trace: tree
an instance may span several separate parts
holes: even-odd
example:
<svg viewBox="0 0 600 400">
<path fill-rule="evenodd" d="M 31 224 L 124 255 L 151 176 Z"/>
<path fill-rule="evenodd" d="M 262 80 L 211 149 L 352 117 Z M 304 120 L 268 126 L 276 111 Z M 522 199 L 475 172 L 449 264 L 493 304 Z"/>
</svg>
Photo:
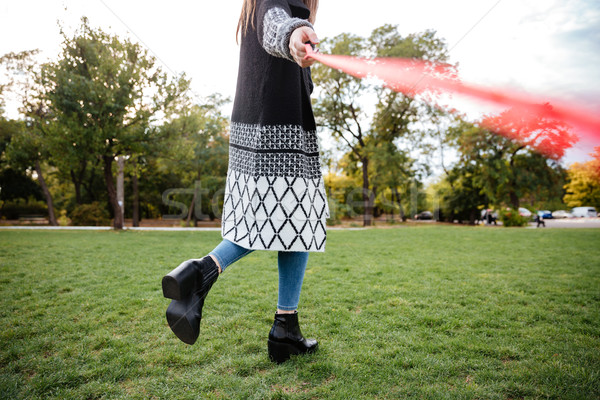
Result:
<svg viewBox="0 0 600 400">
<path fill-rule="evenodd" d="M 45 147 L 43 143 L 44 139 L 44 134 L 31 124 L 29 124 L 17 132 L 11 139 L 7 152 L 7 157 L 11 165 L 16 167 L 21 170 L 31 169 L 35 170 L 37 176 L 37 180 L 45 197 L 48 210 L 48 217 L 50 225 L 54 226 L 58 225 L 54 209 L 54 202 L 48 186 L 44 177 L 42 166 L 43 161 L 46 157 Z"/>
<path fill-rule="evenodd" d="M 439 199 L 438 219 L 451 222 L 456 220 L 460 222 L 467 221 L 472 225 L 479 218 L 479 214 L 482 207 L 487 207 L 490 201 L 482 188 L 480 179 L 482 163 L 479 159 L 473 158 L 473 154 L 461 151 L 461 144 L 467 138 L 480 133 L 480 127 L 463 120 L 461 116 L 456 115 L 443 134 L 441 131 L 436 132 L 438 136 L 444 174 L 439 181 L 432 185 L 432 190 Z M 458 149 L 459 159 L 451 165 L 446 165 L 443 159 L 443 152 L 448 148 Z"/>
<path fill-rule="evenodd" d="M 319 125 L 331 133 L 345 152 L 352 153 L 350 160 L 355 162 L 362 174 L 362 191 L 364 206 L 364 226 L 372 225 L 374 203 L 378 189 L 384 189 L 379 184 L 390 185 L 398 198 L 399 180 L 412 179 L 415 169 L 410 167 L 410 158 L 408 152 L 418 140 L 415 127 L 411 123 L 423 118 L 428 110 L 419 101 L 386 88 L 373 88 L 367 81 L 358 79 L 318 64 L 313 68 L 315 80 L 322 94 L 315 103 L 315 113 Z M 436 61 L 444 61 L 447 57 L 445 42 L 435 37 L 435 32 L 429 31 L 404 37 L 399 34 L 396 26 L 386 25 L 374 30 L 368 39 L 348 34 L 342 34 L 330 40 L 324 40 L 323 49 L 328 53 L 372 57 L 405 57 Z M 372 163 L 374 157 L 380 160 L 393 160 L 393 164 L 402 169 L 397 173 L 391 173 L 386 178 L 373 181 L 373 177 L 389 170 L 389 165 L 382 170 L 376 169 Z M 370 121 L 367 115 L 364 99 L 370 97 L 375 99 L 375 113 Z M 402 146 L 402 140 L 411 142 L 410 146 Z"/>
<path fill-rule="evenodd" d="M 43 199 L 43 195 L 38 184 L 21 168 L 15 168 L 16 166 L 11 164 L 8 159 L 8 155 L 6 150 L 10 147 L 11 140 L 22 132 L 24 128 L 23 121 L 10 120 L 0 116 L 0 200 L 3 206 L 6 201 L 18 199 L 27 199 L 31 197 L 39 200 Z"/>
<path fill-rule="evenodd" d="M 313 68 L 315 81 L 325 96 L 320 96 L 315 105 L 315 115 L 319 125 L 331 132 L 334 138 L 343 144 L 353 155 L 362 168 L 363 186 L 363 200 L 365 205 L 364 220 L 365 227 L 371 225 L 372 211 L 372 197 L 369 192 L 369 179 L 368 175 L 369 159 L 366 149 L 365 139 L 368 134 L 367 130 L 368 124 L 365 119 L 359 100 L 367 88 L 365 81 L 354 78 L 339 71 L 318 65 Z M 323 41 L 325 51 L 337 54 L 354 55 L 366 52 L 364 39 L 354 35 L 344 33 L 334 38 L 331 42 Z"/>
<path fill-rule="evenodd" d="M 568 183 L 564 186 L 566 193 L 564 197 L 564 202 L 570 207 L 593 206 L 600 210 L 600 147 L 596 147 L 595 151 L 592 155 L 595 159 L 582 163 L 575 163 L 570 166 L 568 170 Z"/>
<path fill-rule="evenodd" d="M 63 50 L 58 61 L 43 65 L 41 77 L 43 85 L 46 89 L 44 96 L 56 118 L 57 129 L 53 131 L 57 142 L 64 142 L 63 150 L 74 165 L 85 160 L 100 160 L 107 194 L 114 216 L 114 228 L 120 230 L 123 226 L 122 212 L 117 198 L 113 168 L 115 157 L 140 152 L 144 143 L 155 140 L 154 134 L 161 131 L 148 128 L 153 121 L 168 114 L 170 104 L 187 89 L 189 83 L 183 76 L 171 80 L 140 45 L 111 35 L 89 26 L 87 19 L 83 17 L 81 26 L 72 38 L 63 33 Z M 85 167 L 81 164 L 80 174 Z"/>
<path fill-rule="evenodd" d="M 464 165 L 456 165 L 445 178 L 446 186 L 441 185 L 440 194 L 444 205 L 441 209 L 441 213 L 444 219 L 451 222 L 455 220 L 462 221 L 467 221 L 472 225 L 479 218 L 479 214 L 483 205 L 486 209 L 489 202 L 488 198 L 477 184 L 477 165 L 466 164 Z"/>
<path fill-rule="evenodd" d="M 567 148 L 577 139 L 562 122 L 538 117 L 534 110 L 523 110 L 512 108 L 498 115 L 484 118 L 480 124 L 488 129 L 482 130 L 483 137 L 491 135 L 496 136 L 487 143 L 494 143 L 488 150 L 494 166 L 493 170 L 482 168 L 482 185 L 489 197 L 496 200 L 496 204 L 505 203 L 509 204 L 515 209 L 519 208 L 521 199 L 529 193 L 546 189 L 550 190 L 547 195 L 560 196 L 556 191 L 561 189 L 560 181 L 562 169 L 559 163 Z M 551 107 L 548 103 L 540 106 L 544 108 Z M 487 133 L 486 130 L 495 133 Z"/>
<path fill-rule="evenodd" d="M 43 134 L 47 131 L 49 119 L 49 110 L 45 101 L 35 101 L 35 93 L 39 93 L 39 88 L 31 75 L 36 65 L 33 58 L 38 51 L 34 50 L 7 54 L 0 59 L 0 63 L 4 66 L 11 77 L 8 85 L 13 91 L 15 85 L 25 105 L 24 108 L 27 116 L 27 124 L 22 121 L 12 121 L 13 131 L 10 138 L 10 142 L 6 148 L 6 159 L 14 168 L 21 171 L 30 170 L 35 170 L 37 180 L 41 188 L 47 204 L 49 221 L 51 225 L 57 225 L 57 221 L 55 216 L 53 199 L 45 179 L 42 166 L 48 155 L 48 148 L 47 137 Z M 9 126 L 5 122 L 4 127 Z"/>
<path fill-rule="evenodd" d="M 167 171 L 177 171 L 182 185 L 187 188 L 191 187 L 195 188 L 188 207 L 187 222 L 190 223 L 193 217 L 195 225 L 199 216 L 209 216 L 212 220 L 216 217 L 212 201 L 215 195 L 221 191 L 224 185 L 227 172 L 228 160 L 228 139 L 227 135 L 228 121 L 221 113 L 221 107 L 228 101 L 215 94 L 208 97 L 202 105 L 194 104 L 187 105 L 180 110 L 173 119 L 165 123 L 161 128 L 166 136 L 172 138 L 170 148 L 161 154 L 158 161 L 161 168 Z M 194 209 L 197 203 L 202 204 L 202 209 Z M 196 187 L 199 181 L 202 187 Z"/>
<path fill-rule="evenodd" d="M 370 151 L 373 167 L 370 172 L 370 180 L 373 186 L 373 192 L 378 194 L 379 203 L 381 208 L 392 214 L 392 219 L 396 209 L 399 213 L 400 217 L 404 222 L 407 218 L 400 193 L 408 193 L 411 189 L 415 172 L 413 166 L 415 161 L 408 156 L 407 152 L 400 150 L 397 145 L 390 141 L 381 141 Z M 386 197 L 387 190 L 378 190 L 375 188 L 389 189 L 390 199 Z"/>
<path fill-rule="evenodd" d="M 485 118 L 481 123 L 471 124 L 461 120 L 448 133 L 459 152 L 459 160 L 448 175 L 452 190 L 460 190 L 459 195 L 473 200 L 461 202 L 473 209 L 479 203 L 479 207 L 491 204 L 498 205 L 508 205 L 515 209 L 519 209 L 522 199 L 558 198 L 562 196 L 562 188 L 564 173 L 559 161 L 565 149 L 554 145 L 559 142 L 564 143 L 563 136 L 570 136 L 567 128 L 555 121 L 548 121 L 532 118 L 522 125 L 515 123 L 510 110 L 498 116 Z M 553 138 L 560 138 L 544 149 L 554 149 L 552 153 L 548 151 L 542 155 L 537 145 Z M 487 127 L 503 130 L 504 135 L 493 132 Z M 512 129 L 510 136 L 505 133 Z"/>
</svg>

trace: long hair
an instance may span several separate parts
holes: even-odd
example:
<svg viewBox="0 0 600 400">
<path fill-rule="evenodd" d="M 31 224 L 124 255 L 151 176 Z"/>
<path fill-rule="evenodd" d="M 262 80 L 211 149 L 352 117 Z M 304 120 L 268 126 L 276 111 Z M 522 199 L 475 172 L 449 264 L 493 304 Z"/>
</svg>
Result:
<svg viewBox="0 0 600 400">
<path fill-rule="evenodd" d="M 240 17 L 238 23 L 236 33 L 236 41 L 238 40 L 240 31 L 241 31 L 243 37 L 246 33 L 249 25 L 250 26 L 255 29 L 254 22 L 254 18 L 256 6 L 256 0 L 244 0 Z M 302 0 L 305 5 L 309 8 L 310 12 L 309 22 L 312 24 L 315 24 L 316 14 L 318 7 L 319 0 Z"/>
</svg>

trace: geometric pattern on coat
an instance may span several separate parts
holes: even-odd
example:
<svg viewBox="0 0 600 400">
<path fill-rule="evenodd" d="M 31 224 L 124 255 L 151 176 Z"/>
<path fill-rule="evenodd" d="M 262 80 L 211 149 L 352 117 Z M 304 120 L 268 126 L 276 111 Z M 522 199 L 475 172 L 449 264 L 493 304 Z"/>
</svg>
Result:
<svg viewBox="0 0 600 400">
<path fill-rule="evenodd" d="M 263 249 L 285 251 L 314 251 L 321 252 L 325 250 L 326 232 L 326 219 L 330 216 L 322 178 L 311 179 L 300 177 L 274 176 L 253 176 L 231 169 L 228 174 L 223 209 L 222 232 L 223 237 L 245 248 L 252 249 Z"/>
<path fill-rule="evenodd" d="M 232 169 L 251 175 L 264 176 L 287 176 L 294 177 L 299 176 L 309 179 L 321 177 L 320 165 L 317 136 L 315 132 L 305 131 L 300 125 L 286 125 L 266 126 L 236 123 L 231 123 L 230 139 L 229 164 Z"/>
</svg>

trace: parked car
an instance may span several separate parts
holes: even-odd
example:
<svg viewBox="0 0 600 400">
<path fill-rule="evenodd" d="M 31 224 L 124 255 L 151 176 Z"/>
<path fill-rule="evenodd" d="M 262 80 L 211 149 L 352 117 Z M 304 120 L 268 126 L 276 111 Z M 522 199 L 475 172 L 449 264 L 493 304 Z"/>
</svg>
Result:
<svg viewBox="0 0 600 400">
<path fill-rule="evenodd" d="M 576 207 L 571 210 L 571 214 L 575 217 L 597 217 L 597 212 L 595 208 L 593 207 L 585 206 L 587 207 Z"/>
<path fill-rule="evenodd" d="M 552 219 L 553 217 L 552 212 L 548 210 L 539 210 L 538 212 L 537 210 L 537 214 L 540 218 L 547 219 Z"/>
<path fill-rule="evenodd" d="M 521 207 L 519 209 L 519 214 L 524 217 L 529 218 L 531 218 L 532 217 L 532 213 L 528 209 Z"/>
<path fill-rule="evenodd" d="M 565 218 L 572 218 L 573 216 L 571 213 L 565 210 L 555 210 L 557 211 L 552 212 L 552 217 L 556 219 Z"/>
<path fill-rule="evenodd" d="M 415 215 L 415 219 L 418 220 L 429 220 L 433 219 L 433 213 L 429 211 L 424 211 L 420 213 Z"/>
</svg>

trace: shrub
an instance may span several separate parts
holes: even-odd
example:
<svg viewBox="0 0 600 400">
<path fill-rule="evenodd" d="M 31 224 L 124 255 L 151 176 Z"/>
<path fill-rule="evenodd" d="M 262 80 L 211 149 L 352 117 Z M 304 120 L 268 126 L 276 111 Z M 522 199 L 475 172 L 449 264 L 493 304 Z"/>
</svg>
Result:
<svg viewBox="0 0 600 400">
<path fill-rule="evenodd" d="M 529 219 L 520 215 L 517 211 L 511 209 L 507 209 L 500 212 L 500 219 L 505 227 L 520 227 L 528 225 Z"/>
<path fill-rule="evenodd" d="M 67 217 L 67 211 L 63 209 L 63 210 L 60 211 L 60 215 L 57 220 L 59 226 L 67 226 L 71 225 L 71 219 Z"/>
<path fill-rule="evenodd" d="M 98 202 L 92 202 L 94 203 L 80 205 L 76 206 L 74 210 L 71 212 L 70 217 L 73 225 L 78 226 L 99 226 L 110 225 L 110 216 L 107 210 Z"/>
<path fill-rule="evenodd" d="M 0 215 L 4 218 L 10 220 L 15 220 L 22 216 L 31 215 L 42 215 L 46 216 L 48 213 L 48 209 L 45 202 L 30 198 L 28 199 L 17 199 L 4 202 L 0 208 Z"/>
<path fill-rule="evenodd" d="M 347 214 L 347 208 L 346 204 L 340 203 L 337 199 L 330 197 L 328 200 L 329 209 L 330 213 L 330 217 L 327 221 L 327 225 L 331 226 L 335 225 L 339 225 L 341 223 L 341 219 Z"/>
</svg>

